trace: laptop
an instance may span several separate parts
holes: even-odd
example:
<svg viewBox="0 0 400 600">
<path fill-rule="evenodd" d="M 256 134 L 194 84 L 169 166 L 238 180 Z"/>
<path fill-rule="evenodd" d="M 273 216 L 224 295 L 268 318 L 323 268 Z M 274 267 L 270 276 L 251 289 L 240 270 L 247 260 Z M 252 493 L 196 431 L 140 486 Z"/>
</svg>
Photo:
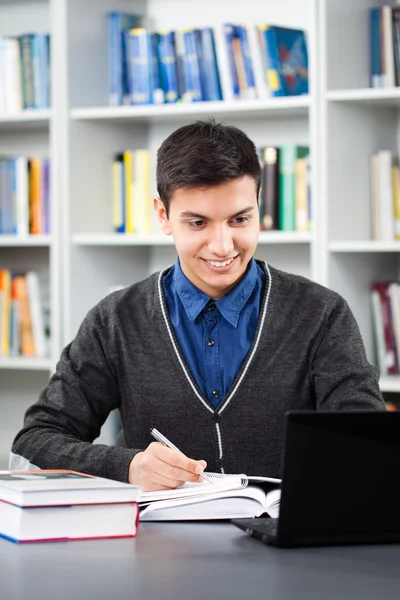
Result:
<svg viewBox="0 0 400 600">
<path fill-rule="evenodd" d="M 285 414 L 285 436 L 279 518 L 232 519 L 232 523 L 264 543 L 281 547 L 312 546 L 400 542 L 400 495 L 398 481 L 400 473 L 400 412 L 348 411 L 344 412 L 290 411 Z"/>
</svg>

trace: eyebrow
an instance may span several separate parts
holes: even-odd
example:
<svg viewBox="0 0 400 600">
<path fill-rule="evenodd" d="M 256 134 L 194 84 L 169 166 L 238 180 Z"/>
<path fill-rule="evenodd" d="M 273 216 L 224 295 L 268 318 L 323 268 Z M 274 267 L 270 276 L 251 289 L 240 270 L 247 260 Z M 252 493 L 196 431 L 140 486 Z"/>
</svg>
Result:
<svg viewBox="0 0 400 600">
<path fill-rule="evenodd" d="M 206 220 L 208 219 L 208 217 L 200 214 L 189 211 L 185 211 L 178 215 L 182 218 L 196 218 Z M 231 219 L 239 216 L 245 213 L 248 213 L 254 210 L 255 206 L 249 206 L 229 216 L 228 219 Z"/>
</svg>

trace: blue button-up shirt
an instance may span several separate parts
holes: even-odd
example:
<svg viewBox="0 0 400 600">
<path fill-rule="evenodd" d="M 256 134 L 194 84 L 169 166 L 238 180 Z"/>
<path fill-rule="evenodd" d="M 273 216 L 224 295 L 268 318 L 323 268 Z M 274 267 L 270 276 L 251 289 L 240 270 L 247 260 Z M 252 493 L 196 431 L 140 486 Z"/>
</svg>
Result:
<svg viewBox="0 0 400 600">
<path fill-rule="evenodd" d="M 229 390 L 252 344 L 258 321 L 264 273 L 260 266 L 252 259 L 245 275 L 237 285 L 219 300 L 214 301 L 190 282 L 184 274 L 177 259 L 176 264 L 163 279 L 163 288 L 171 322 L 181 350 L 192 375 L 203 394 L 216 408 Z"/>
</svg>

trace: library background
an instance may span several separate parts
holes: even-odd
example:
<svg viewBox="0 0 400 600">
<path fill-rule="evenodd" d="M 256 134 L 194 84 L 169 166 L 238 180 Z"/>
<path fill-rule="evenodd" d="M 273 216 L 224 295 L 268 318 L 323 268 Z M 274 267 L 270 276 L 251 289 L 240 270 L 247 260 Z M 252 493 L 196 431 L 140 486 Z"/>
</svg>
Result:
<svg viewBox="0 0 400 600">
<path fill-rule="evenodd" d="M 151 273 L 175 262 L 173 240 L 162 235 L 152 213 L 156 151 L 163 139 L 180 125 L 211 116 L 244 129 L 257 145 L 263 170 L 259 244 L 256 256 L 283 270 L 301 274 L 341 293 L 350 304 L 361 330 L 369 360 L 380 367 L 380 384 L 389 408 L 396 410 L 400 391 L 400 195 L 399 190 L 400 8 L 373 0 L 53 0 L 0 0 L 0 469 L 6 468 L 12 439 L 22 424 L 25 410 L 36 399 L 54 371 L 61 349 L 73 338 L 86 312 L 109 292 L 142 279 Z M 118 415 L 111 414 L 98 441 L 113 444 L 118 425 Z"/>
</svg>

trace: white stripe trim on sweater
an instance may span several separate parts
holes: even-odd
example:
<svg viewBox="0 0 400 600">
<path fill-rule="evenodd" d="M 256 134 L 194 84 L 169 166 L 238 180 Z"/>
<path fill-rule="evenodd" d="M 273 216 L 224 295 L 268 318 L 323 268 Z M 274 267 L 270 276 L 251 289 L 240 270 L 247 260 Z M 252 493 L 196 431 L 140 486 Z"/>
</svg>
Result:
<svg viewBox="0 0 400 600">
<path fill-rule="evenodd" d="M 159 297 L 162 313 L 173 348 L 183 371 L 189 383 L 195 394 L 209 412 L 214 413 L 204 400 L 195 387 L 182 359 L 176 344 L 174 338 L 166 312 L 163 300 L 162 283 L 162 279 L 164 274 L 170 267 L 161 271 L 158 280 L 158 287 Z M 272 278 L 267 262 L 265 264 L 269 279 L 268 288 L 260 325 L 255 343 L 252 352 L 247 361 L 239 380 L 221 409 L 216 412 L 216 414 L 221 414 L 229 404 L 246 374 L 254 356 L 258 348 L 259 343 L 265 320 L 272 284 Z M 220 427 L 216 422 L 216 428 L 219 451 L 219 459 L 222 460 L 223 456 L 223 450 Z M 221 466 L 221 473 L 225 472 Z"/>
</svg>

